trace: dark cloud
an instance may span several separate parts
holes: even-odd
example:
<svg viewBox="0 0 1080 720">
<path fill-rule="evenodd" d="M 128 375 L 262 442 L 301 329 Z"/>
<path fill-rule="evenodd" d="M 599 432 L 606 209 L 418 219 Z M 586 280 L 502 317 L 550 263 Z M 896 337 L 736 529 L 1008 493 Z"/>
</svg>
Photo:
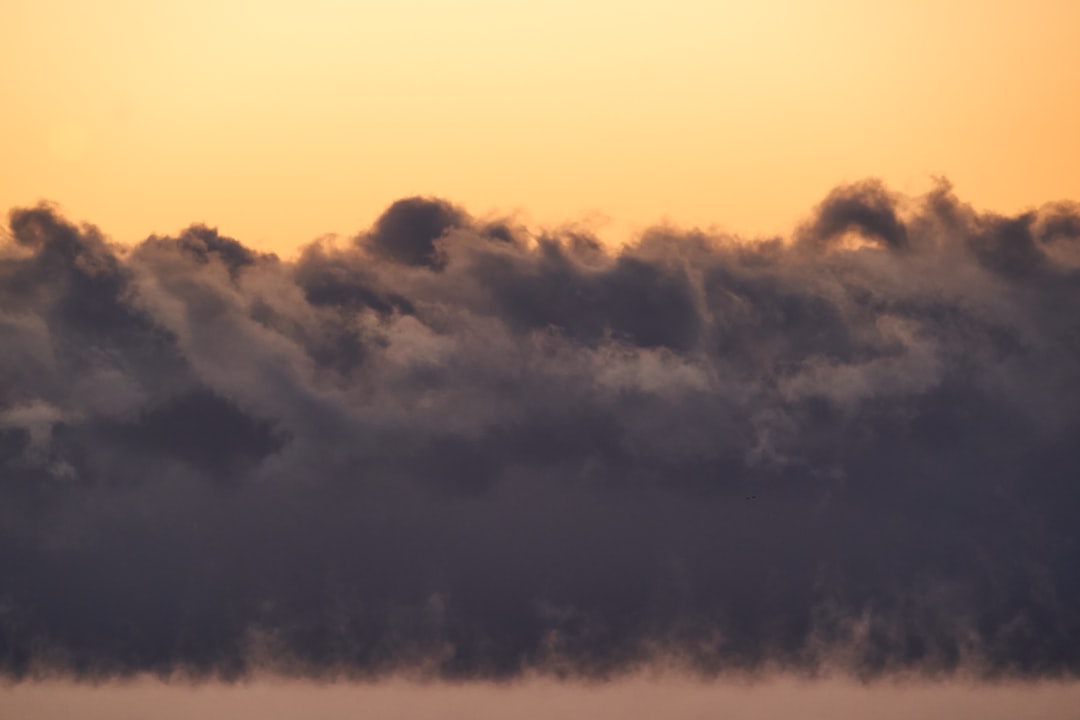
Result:
<svg viewBox="0 0 1080 720">
<path fill-rule="evenodd" d="M 152 236 L 142 243 L 142 252 L 175 252 L 184 254 L 202 264 L 206 264 L 214 260 L 223 264 L 230 274 L 234 278 L 241 269 L 252 265 L 260 258 L 267 259 L 271 257 L 251 250 L 232 238 L 219 235 L 217 228 L 210 228 L 203 225 L 192 225 L 181 233 L 178 238 Z"/>
<path fill-rule="evenodd" d="M 466 223 L 467 219 L 465 213 L 443 200 L 417 197 L 398 200 L 389 207 L 377 221 L 371 231 L 359 237 L 358 241 L 369 248 L 376 255 L 405 265 L 425 267 L 435 270 L 441 269 L 446 260 L 437 243 L 447 232 Z"/>
<path fill-rule="evenodd" d="M 573 245 L 566 247 L 558 239 L 542 238 L 535 255 L 482 254 L 474 259 L 470 279 L 492 295 L 490 307 L 514 328 L 523 331 L 552 328 L 591 345 L 606 339 L 621 339 L 641 348 L 665 346 L 680 350 L 690 350 L 697 342 L 701 322 L 686 268 L 678 264 L 638 257 L 628 253 L 614 259 L 604 258 L 596 265 L 585 264 L 575 257 Z M 579 253 L 581 241 L 576 239 Z"/>
<path fill-rule="evenodd" d="M 804 241 L 817 245 L 834 242 L 848 232 L 854 231 L 891 249 L 902 250 L 907 247 L 908 241 L 906 226 L 898 217 L 894 198 L 879 181 L 868 180 L 853 185 L 840 187 L 831 192 L 818 209 L 813 223 L 804 230 Z"/>
<path fill-rule="evenodd" d="M 14 211 L 0 257 L 0 669 L 11 677 L 56 670 L 85 678 L 145 672 L 235 677 L 261 666 L 304 675 L 427 672 L 451 678 L 510 677 L 531 670 L 598 677 L 671 660 L 700 672 L 839 669 L 862 677 L 899 672 L 1055 678 L 1080 672 L 1080 445 L 1080 211 L 1064 202 L 1011 217 L 976 212 L 943 184 L 923 198 L 899 198 L 874 181 L 832 192 L 789 244 L 655 228 L 616 252 L 581 232 L 530 233 L 507 223 L 483 223 L 439 199 L 400 200 L 352 244 L 321 240 L 287 263 L 201 226 L 125 249 L 43 207 Z"/>
<path fill-rule="evenodd" d="M 102 431 L 133 454 L 146 453 L 148 463 L 163 459 L 189 463 L 196 471 L 226 480 L 242 476 L 242 465 L 255 462 L 282 449 L 284 439 L 275 434 L 273 424 L 247 416 L 229 402 L 207 389 L 195 389 L 176 397 L 161 405 L 145 409 L 131 421 L 110 423 Z"/>
</svg>

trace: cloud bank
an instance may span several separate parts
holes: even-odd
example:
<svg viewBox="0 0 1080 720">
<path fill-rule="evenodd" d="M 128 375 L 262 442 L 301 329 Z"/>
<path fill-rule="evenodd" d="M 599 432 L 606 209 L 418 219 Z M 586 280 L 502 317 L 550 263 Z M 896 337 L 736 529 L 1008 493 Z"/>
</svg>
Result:
<svg viewBox="0 0 1080 720">
<path fill-rule="evenodd" d="M 508 678 L 535 671 L 601 678 L 663 662 L 702 673 L 841 670 L 863 678 L 891 674 L 1066 677 L 1080 672 L 1080 206 L 1060 203 L 1010 218 L 973 210 L 942 184 L 922 198 L 904 198 L 868 181 L 835 189 L 791 238 L 751 241 L 702 232 L 656 227 L 616 252 L 578 230 L 531 231 L 510 221 L 485 222 L 438 198 L 408 198 L 393 204 L 372 228 L 345 242 L 316 241 L 288 263 L 200 225 L 124 249 L 45 206 L 13 211 L 0 255 L 0 672 L 14 679 L 46 671 L 92 677 L 155 673 L 232 678 L 262 667 L 303 676 L 373 676 L 406 670 L 451 679 Z"/>
</svg>

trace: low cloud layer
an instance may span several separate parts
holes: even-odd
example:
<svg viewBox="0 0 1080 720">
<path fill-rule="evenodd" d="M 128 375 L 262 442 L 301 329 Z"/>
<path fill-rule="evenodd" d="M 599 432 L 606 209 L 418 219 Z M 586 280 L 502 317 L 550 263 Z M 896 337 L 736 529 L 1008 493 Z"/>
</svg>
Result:
<svg viewBox="0 0 1080 720">
<path fill-rule="evenodd" d="M 903 198 L 871 181 L 835 189 L 791 238 L 754 241 L 662 227 L 615 252 L 575 230 L 532 231 L 509 221 L 483 221 L 440 199 L 405 198 L 353 240 L 313 243 L 294 261 L 282 261 L 202 226 L 119 249 L 93 227 L 73 225 L 47 206 L 13 211 L 0 256 L 0 671 L 13 678 L 50 670 L 89 678 L 147 672 L 236 677 L 259 667 L 308 676 L 414 671 L 454 679 L 511 677 L 534 671 L 598 678 L 664 662 L 704 673 L 842 670 L 861 677 L 897 673 L 1056 677 L 1080 672 L 1080 206 L 1060 203 L 1010 218 L 974 211 L 943 185 L 921 198 Z"/>
</svg>

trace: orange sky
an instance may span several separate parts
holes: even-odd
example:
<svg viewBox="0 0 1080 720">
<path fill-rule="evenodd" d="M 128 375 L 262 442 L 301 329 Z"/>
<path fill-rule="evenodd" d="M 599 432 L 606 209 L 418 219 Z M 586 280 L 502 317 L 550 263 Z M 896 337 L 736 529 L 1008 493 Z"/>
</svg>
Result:
<svg viewBox="0 0 1080 720">
<path fill-rule="evenodd" d="M 0 207 L 53 200 L 73 219 L 92 221 L 124 243 L 202 220 L 252 245 L 285 252 L 324 232 L 352 233 L 366 226 L 391 200 L 414 193 L 444 196 L 479 214 L 520 211 L 535 224 L 587 220 L 614 240 L 657 220 L 720 227 L 747 234 L 784 232 L 838 183 L 876 175 L 900 191 L 919 193 L 940 173 L 952 178 L 959 196 L 979 206 L 1008 211 L 1080 194 L 1080 50 L 1080 4 L 1071 0 L 913 0 L 903 3 L 870 3 L 859 0 L 547 0 L 236 1 L 6 0 L 0 4 Z"/>
</svg>

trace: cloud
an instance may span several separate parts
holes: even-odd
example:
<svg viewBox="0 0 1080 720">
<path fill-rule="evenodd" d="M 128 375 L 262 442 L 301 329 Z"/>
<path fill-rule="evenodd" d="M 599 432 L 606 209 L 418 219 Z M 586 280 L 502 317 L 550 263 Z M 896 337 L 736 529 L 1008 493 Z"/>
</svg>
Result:
<svg viewBox="0 0 1080 720">
<path fill-rule="evenodd" d="M 377 221 L 371 231 L 357 238 L 358 243 L 365 246 L 375 255 L 404 265 L 425 267 L 435 270 L 441 269 L 446 260 L 436 244 L 447 232 L 466 223 L 466 214 L 443 200 L 413 197 L 397 201 L 390 206 Z"/>
<path fill-rule="evenodd" d="M 818 246 L 837 241 L 847 232 L 856 231 L 892 250 L 904 250 L 908 244 L 907 229 L 897 214 L 894 198 L 879 181 L 870 180 L 852 185 L 836 188 L 819 207 L 813 222 L 804 231 L 804 240 Z"/>
<path fill-rule="evenodd" d="M 1080 671 L 1080 491 L 1075 482 L 1080 432 L 1080 209 L 1064 202 L 1009 218 L 975 211 L 943 184 L 922 198 L 902 198 L 869 180 L 833 191 L 788 243 L 656 227 L 616 252 L 584 234 L 484 223 L 441 199 L 402 199 L 351 243 L 315 242 L 289 263 L 200 226 L 123 249 L 45 206 L 13 211 L 0 257 L 0 669 L 11 677 L 52 670 L 86 678 L 149 672 L 234 677 L 263 666 L 301 675 L 368 675 L 407 670 L 457 679 L 510 677 L 536 670 L 566 675 L 605 676 L 669 662 L 700 673 L 840 670 L 861 677 L 898 673 L 1049 677 Z"/>
</svg>

